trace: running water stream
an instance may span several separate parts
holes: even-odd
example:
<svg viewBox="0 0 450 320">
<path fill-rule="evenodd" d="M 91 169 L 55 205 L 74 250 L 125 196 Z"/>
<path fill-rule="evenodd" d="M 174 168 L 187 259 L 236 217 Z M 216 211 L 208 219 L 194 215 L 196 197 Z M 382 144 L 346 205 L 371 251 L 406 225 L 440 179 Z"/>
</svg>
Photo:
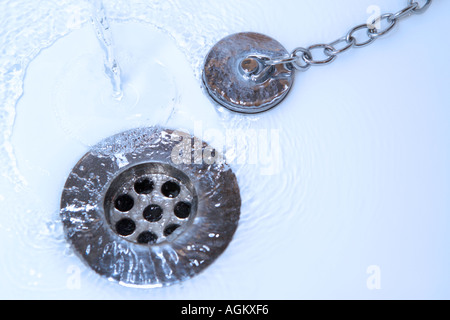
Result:
<svg viewBox="0 0 450 320">
<path fill-rule="evenodd" d="M 91 20 L 95 28 L 96 34 L 100 44 L 105 53 L 105 71 L 107 75 L 111 80 L 113 91 L 113 97 L 119 101 L 123 99 L 123 91 L 121 77 L 121 71 L 116 57 L 112 33 L 102 0 L 90 0 L 92 8 Z"/>
</svg>

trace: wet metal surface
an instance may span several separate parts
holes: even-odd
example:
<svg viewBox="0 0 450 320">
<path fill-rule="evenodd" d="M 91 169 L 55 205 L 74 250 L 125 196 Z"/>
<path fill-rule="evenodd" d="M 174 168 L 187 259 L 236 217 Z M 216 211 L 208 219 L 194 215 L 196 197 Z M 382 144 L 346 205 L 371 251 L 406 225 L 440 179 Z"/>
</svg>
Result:
<svg viewBox="0 0 450 320">
<path fill-rule="evenodd" d="M 295 71 L 287 65 L 268 66 L 264 65 L 264 60 L 290 55 L 285 48 L 277 41 L 265 35 L 247 32 L 230 35 L 217 43 L 208 54 L 205 60 L 203 75 L 203 82 L 213 100 L 232 111 L 249 114 L 264 112 L 274 107 L 282 101 L 289 92 L 293 84 Z"/>
<path fill-rule="evenodd" d="M 224 163 L 178 164 L 172 163 L 172 154 L 180 139 L 177 133 L 159 128 L 148 128 L 128 131 L 106 139 L 97 145 L 80 160 L 69 175 L 64 188 L 61 201 L 61 215 L 67 240 L 71 243 L 76 253 L 97 273 L 127 286 L 151 287 L 168 286 L 190 278 L 202 271 L 208 266 L 226 249 L 238 226 L 241 202 L 238 184 L 232 170 Z M 208 146 L 203 142 L 203 149 Z"/>
</svg>

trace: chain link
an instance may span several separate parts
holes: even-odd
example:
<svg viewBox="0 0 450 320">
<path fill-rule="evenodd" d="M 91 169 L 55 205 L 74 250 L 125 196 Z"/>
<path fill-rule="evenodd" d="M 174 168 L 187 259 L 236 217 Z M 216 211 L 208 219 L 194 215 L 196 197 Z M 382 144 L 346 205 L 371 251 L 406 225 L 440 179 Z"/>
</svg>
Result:
<svg viewBox="0 0 450 320">
<path fill-rule="evenodd" d="M 408 0 L 408 5 L 404 8 L 395 13 L 387 13 L 380 16 L 369 23 L 358 25 L 351 29 L 346 35 L 328 44 L 315 44 L 307 48 L 299 47 L 293 50 L 291 54 L 286 56 L 264 61 L 266 65 L 290 64 L 298 70 L 303 71 L 308 70 L 311 66 L 318 65 L 325 65 L 334 61 L 341 54 L 352 48 L 357 48 L 364 47 L 369 45 L 379 38 L 389 33 L 396 25 L 402 19 L 413 14 L 421 14 L 426 11 L 431 4 L 433 0 L 423 0 L 424 4 L 420 5 L 419 0 Z M 314 56 L 313 52 L 321 49 L 325 58 L 319 59 Z M 365 39 L 360 36 L 356 36 L 357 33 L 361 33 L 361 30 L 365 30 Z M 386 27 L 381 27 L 381 24 L 386 24 Z M 379 24 L 380 28 L 375 27 Z"/>
</svg>

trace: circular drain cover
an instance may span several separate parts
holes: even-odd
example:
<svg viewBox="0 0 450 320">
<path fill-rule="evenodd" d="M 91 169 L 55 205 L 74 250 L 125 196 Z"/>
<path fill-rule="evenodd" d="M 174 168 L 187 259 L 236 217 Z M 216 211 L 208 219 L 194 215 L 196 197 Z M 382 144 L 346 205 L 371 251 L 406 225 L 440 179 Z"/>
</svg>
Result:
<svg viewBox="0 0 450 320">
<path fill-rule="evenodd" d="M 232 171 L 225 163 L 201 164 L 178 161 L 179 149 L 186 151 L 184 139 L 192 136 L 158 128 L 146 128 L 128 131 L 106 139 L 93 148 L 77 164 L 68 177 L 62 194 L 61 205 L 61 215 L 66 236 L 77 254 L 96 272 L 124 285 L 146 287 L 161 287 L 177 283 L 192 277 L 206 268 L 225 250 L 232 238 L 238 225 L 241 203 L 238 184 Z M 186 145 L 191 146 L 192 155 L 194 151 L 192 140 Z M 179 143 L 184 143 L 184 148 L 179 148 Z M 204 142 L 202 148 L 210 147 Z"/>
<path fill-rule="evenodd" d="M 203 81 L 210 95 L 216 102 L 232 111 L 249 114 L 264 112 L 274 107 L 284 99 L 292 87 L 294 79 L 294 70 L 287 65 L 266 66 L 263 61 L 290 55 L 278 41 L 262 34 L 248 32 L 230 35 L 217 43 L 209 52 L 204 63 Z"/>
</svg>

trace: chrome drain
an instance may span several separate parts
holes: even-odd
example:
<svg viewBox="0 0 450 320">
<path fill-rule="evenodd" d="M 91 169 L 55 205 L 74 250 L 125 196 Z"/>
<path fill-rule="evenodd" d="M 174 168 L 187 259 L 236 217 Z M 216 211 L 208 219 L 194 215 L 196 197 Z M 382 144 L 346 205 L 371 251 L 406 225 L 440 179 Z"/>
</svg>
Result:
<svg viewBox="0 0 450 320">
<path fill-rule="evenodd" d="M 109 188 L 105 198 L 105 210 L 106 218 L 112 228 L 119 236 L 133 243 L 146 244 L 155 244 L 170 240 L 174 236 L 182 232 L 193 219 L 197 209 L 197 197 L 195 189 L 190 180 L 184 173 L 167 164 L 155 163 L 150 162 L 133 167 L 119 175 L 113 182 Z"/>
<path fill-rule="evenodd" d="M 179 142 L 179 135 L 172 131 L 159 128 L 135 129 L 109 138 L 96 146 L 81 159 L 69 175 L 63 191 L 61 203 L 61 215 L 67 238 L 78 255 L 97 273 L 127 286 L 158 287 L 170 285 L 191 278 L 206 268 L 225 250 L 232 238 L 238 225 L 241 203 L 238 184 L 232 171 L 225 163 L 205 164 L 176 164 L 172 161 L 173 151 Z M 211 148 L 203 143 L 202 148 Z M 199 151 L 192 149 L 192 153 Z"/>
</svg>

